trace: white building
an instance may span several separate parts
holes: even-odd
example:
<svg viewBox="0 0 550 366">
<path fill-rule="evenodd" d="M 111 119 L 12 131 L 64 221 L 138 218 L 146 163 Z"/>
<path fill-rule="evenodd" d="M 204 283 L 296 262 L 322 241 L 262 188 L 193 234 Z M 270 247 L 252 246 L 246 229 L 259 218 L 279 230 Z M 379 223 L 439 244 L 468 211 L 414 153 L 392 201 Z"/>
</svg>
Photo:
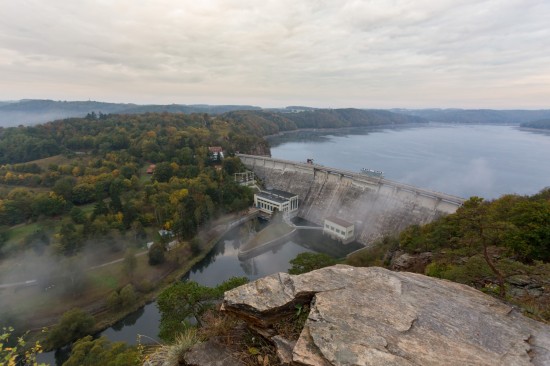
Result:
<svg viewBox="0 0 550 366">
<path fill-rule="evenodd" d="M 211 160 L 215 161 L 222 160 L 224 157 L 223 148 L 220 146 L 210 146 L 212 147 L 208 147 L 209 152 L 211 155 Z"/>
<path fill-rule="evenodd" d="M 346 244 L 354 240 L 355 238 L 354 228 L 354 224 L 342 219 L 335 217 L 327 217 L 324 221 L 323 234 L 329 235 L 332 238 L 340 241 Z"/>
<path fill-rule="evenodd" d="M 271 215 L 275 210 L 282 212 L 286 215 L 295 216 L 298 210 L 298 195 L 289 192 L 273 189 L 271 190 L 263 190 L 254 195 L 254 204 L 260 211 Z"/>
</svg>

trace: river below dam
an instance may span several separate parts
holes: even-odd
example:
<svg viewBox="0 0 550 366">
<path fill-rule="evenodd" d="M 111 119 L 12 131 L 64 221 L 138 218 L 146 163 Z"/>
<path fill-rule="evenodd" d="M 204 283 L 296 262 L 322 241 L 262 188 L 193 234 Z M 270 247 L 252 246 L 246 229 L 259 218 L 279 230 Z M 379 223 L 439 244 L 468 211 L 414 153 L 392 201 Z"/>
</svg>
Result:
<svg viewBox="0 0 550 366">
<path fill-rule="evenodd" d="M 223 237 L 203 260 L 195 265 L 188 274 L 184 276 L 181 280 L 192 280 L 206 286 L 215 286 L 231 277 L 244 276 L 252 280 L 279 272 L 286 272 L 290 267 L 289 262 L 299 254 L 305 252 L 319 252 L 328 254 L 334 257 L 340 258 L 361 247 L 355 243 L 343 245 L 323 236 L 321 231 L 305 230 L 300 230 L 287 242 L 264 250 L 259 250 L 245 258 L 239 258 L 238 252 L 240 244 L 245 241 L 254 230 L 262 227 L 261 223 L 248 223 L 235 228 Z M 129 344 L 137 344 L 139 334 L 143 336 L 140 342 L 145 344 L 157 342 L 160 317 L 155 301 L 132 313 L 111 327 L 102 332 L 97 336 L 105 336 L 112 341 L 123 341 Z M 53 365 L 61 366 L 70 353 L 69 349 L 64 348 L 38 355 L 38 361 Z M 305 223 L 297 221 L 298 226 Z"/>
<path fill-rule="evenodd" d="M 467 198 L 473 195 L 491 199 L 506 193 L 533 194 L 550 185 L 550 164 L 544 162 L 550 154 L 550 132 L 523 130 L 516 126 L 427 124 L 420 126 L 405 126 L 396 128 L 352 129 L 333 131 L 299 131 L 269 138 L 273 158 L 305 162 L 311 157 L 318 164 L 356 171 L 364 168 L 384 171 L 385 178 Z M 290 260 L 300 253 L 308 251 L 321 252 L 341 257 L 355 248 L 330 245 L 318 234 L 299 235 L 288 242 L 247 259 L 238 259 L 238 249 L 242 239 L 246 237 L 251 227 L 244 225 L 233 230 L 218 242 L 210 254 L 193 268 L 184 279 L 190 279 L 208 286 L 214 286 L 233 276 L 246 276 L 251 280 L 288 269 Z M 138 335 L 143 335 L 145 344 L 157 338 L 160 315 L 155 303 L 151 303 L 101 333 L 113 341 L 123 341 L 136 345 Z M 59 350 L 40 355 L 39 361 L 60 365 L 66 356 L 66 351 Z"/>
</svg>

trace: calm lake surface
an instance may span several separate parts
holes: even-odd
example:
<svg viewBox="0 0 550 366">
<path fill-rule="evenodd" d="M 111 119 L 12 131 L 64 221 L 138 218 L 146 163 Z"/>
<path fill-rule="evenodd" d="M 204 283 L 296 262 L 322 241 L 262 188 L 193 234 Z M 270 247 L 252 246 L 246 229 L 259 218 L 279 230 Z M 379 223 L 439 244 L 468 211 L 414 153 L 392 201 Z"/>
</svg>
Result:
<svg viewBox="0 0 550 366">
<path fill-rule="evenodd" d="M 355 171 L 365 168 L 383 171 L 385 178 L 466 198 L 476 195 L 489 199 L 496 198 L 506 193 L 533 194 L 550 185 L 550 133 L 524 130 L 516 126 L 468 125 L 428 124 L 429 125 L 373 129 L 352 129 L 345 131 L 304 131 L 270 138 L 272 157 L 303 162 L 312 157 L 315 163 Z"/>
<path fill-rule="evenodd" d="M 550 155 L 550 134 L 523 130 L 513 126 L 473 125 L 447 125 L 431 124 L 422 126 L 376 129 L 355 129 L 344 131 L 299 132 L 271 138 L 272 157 L 305 162 L 307 158 L 316 159 L 314 163 L 356 171 L 366 168 L 384 171 L 386 178 L 463 197 L 476 195 L 488 198 L 495 198 L 506 193 L 533 194 L 550 184 L 550 164 L 546 161 Z M 337 248 L 312 232 L 296 237 L 291 241 L 250 258 L 241 260 L 237 257 L 241 238 L 246 236 L 246 226 L 234 230 L 221 240 L 207 257 L 193 268 L 186 278 L 208 286 L 214 286 L 234 276 L 246 276 L 251 280 L 281 271 L 288 271 L 290 261 L 298 254 L 306 251 L 323 252 L 339 258 L 354 248 Z M 143 335 L 142 343 L 150 343 L 157 338 L 160 316 L 155 303 L 151 303 L 101 333 L 111 340 L 136 344 L 138 335 Z M 66 354 L 58 351 L 40 355 L 39 361 L 61 365 Z"/>
</svg>

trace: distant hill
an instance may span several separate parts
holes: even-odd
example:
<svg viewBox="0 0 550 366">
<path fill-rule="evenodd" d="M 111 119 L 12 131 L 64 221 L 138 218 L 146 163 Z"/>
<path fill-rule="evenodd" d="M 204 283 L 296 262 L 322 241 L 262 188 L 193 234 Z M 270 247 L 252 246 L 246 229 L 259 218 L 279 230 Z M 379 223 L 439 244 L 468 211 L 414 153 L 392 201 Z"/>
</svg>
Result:
<svg viewBox="0 0 550 366">
<path fill-rule="evenodd" d="M 170 105 L 141 105 L 122 110 L 117 113 L 130 114 L 153 113 L 187 113 L 185 114 L 197 113 L 220 114 L 237 110 L 261 110 L 260 107 L 244 105 L 186 105 L 172 104 Z"/>
<path fill-rule="evenodd" d="M 550 129 L 550 118 L 546 119 L 538 120 L 535 121 L 523 123 L 519 126 L 527 128 L 544 129 Z"/>
<path fill-rule="evenodd" d="M 274 119 L 280 122 L 285 119 L 296 125 L 296 128 L 314 128 L 364 126 L 391 123 L 395 124 L 431 121 L 449 123 L 477 123 L 518 124 L 540 120 L 550 119 L 550 110 L 499 110 L 481 109 L 477 110 L 457 109 L 398 109 L 386 110 L 364 109 L 321 109 L 303 106 L 292 106 L 281 108 L 263 109 L 257 106 L 243 105 L 206 105 L 202 104 L 190 105 L 179 104 L 159 105 L 145 105 L 88 101 L 63 101 L 26 99 L 18 101 L 0 101 L 0 126 L 32 125 L 60 119 L 76 117 L 83 117 L 92 112 L 107 114 L 177 113 L 189 114 L 193 113 L 222 114 L 240 111 L 255 112 L 256 118 L 271 120 L 270 114 L 279 116 Z"/>
<path fill-rule="evenodd" d="M 341 109 L 316 109 L 297 112 L 279 111 L 275 112 L 266 110 L 262 111 L 236 111 L 223 114 L 222 117 L 242 124 L 243 128 L 250 128 L 249 132 L 253 134 L 259 132 L 263 135 L 269 135 L 284 131 L 307 128 L 329 128 L 360 127 L 386 125 L 395 125 L 409 123 L 423 123 L 428 121 L 420 117 L 407 115 L 383 110 Z"/>
<path fill-rule="evenodd" d="M 248 106 L 240 106 L 224 105 L 220 106 L 200 105 L 143 105 L 116 103 L 108 103 L 92 101 L 64 101 L 42 100 L 23 100 L 14 102 L 0 102 L 0 125 L 5 127 L 21 125 L 32 125 L 65 118 L 78 117 L 83 117 L 92 112 L 108 114 L 138 114 L 150 112 L 160 113 L 164 112 L 171 113 L 200 113 L 219 114 L 235 110 L 262 109 L 258 107 Z"/>
<path fill-rule="evenodd" d="M 506 124 L 519 124 L 537 120 L 550 118 L 550 110 L 514 110 L 468 109 L 392 109 L 393 112 L 403 113 L 421 117 L 433 122 L 456 123 L 470 123 L 481 124 L 485 123 Z"/>
<path fill-rule="evenodd" d="M 73 102 L 46 100 L 21 100 L 21 101 L 0 105 L 0 125 L 4 126 L 31 125 L 69 117 L 83 117 L 92 111 L 106 113 L 115 113 L 123 109 L 126 109 L 136 105 L 127 104 L 107 103 L 91 101 L 77 101 Z"/>
</svg>

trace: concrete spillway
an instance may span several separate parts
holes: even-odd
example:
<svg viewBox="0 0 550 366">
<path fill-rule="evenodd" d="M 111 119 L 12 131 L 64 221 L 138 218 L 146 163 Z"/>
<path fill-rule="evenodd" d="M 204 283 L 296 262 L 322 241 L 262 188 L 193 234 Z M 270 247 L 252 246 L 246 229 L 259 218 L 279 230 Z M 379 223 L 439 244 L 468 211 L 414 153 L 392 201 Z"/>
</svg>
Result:
<svg viewBox="0 0 550 366">
<path fill-rule="evenodd" d="M 365 244 L 369 243 L 383 235 L 397 233 L 412 224 L 422 224 L 427 223 L 442 215 L 453 213 L 464 202 L 462 198 L 419 188 L 385 179 L 372 177 L 354 172 L 312 164 L 301 163 L 259 156 L 239 154 L 240 160 L 268 186 L 298 194 L 300 203 L 299 216 L 322 226 L 325 217 L 334 216 L 356 224 L 357 240 Z"/>
</svg>

